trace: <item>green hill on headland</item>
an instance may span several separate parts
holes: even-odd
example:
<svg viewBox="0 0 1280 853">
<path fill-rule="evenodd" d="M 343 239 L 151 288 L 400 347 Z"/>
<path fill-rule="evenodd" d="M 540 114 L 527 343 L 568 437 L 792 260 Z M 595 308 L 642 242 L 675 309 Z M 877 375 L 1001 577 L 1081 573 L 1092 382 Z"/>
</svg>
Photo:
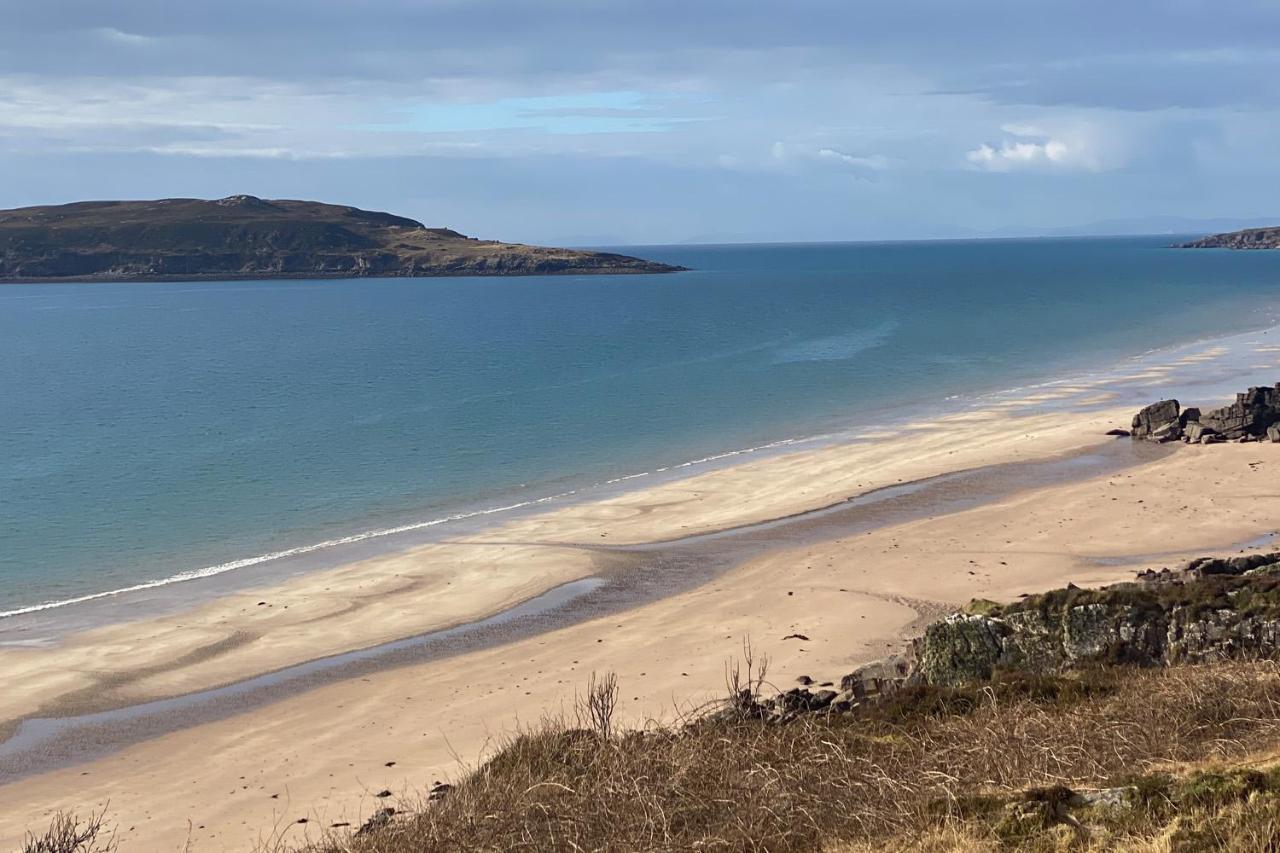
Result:
<svg viewBox="0 0 1280 853">
<path fill-rule="evenodd" d="M 445 228 L 430 228 L 415 220 L 346 206 L 294 200 L 265 200 L 243 194 L 218 200 L 178 199 L 85 202 L 0 211 L 0 281 L 84 280 L 89 281 L 450 276 L 463 275 L 522 275 L 673 272 L 682 268 L 618 254 L 532 246 L 474 239 Z"/>
</svg>

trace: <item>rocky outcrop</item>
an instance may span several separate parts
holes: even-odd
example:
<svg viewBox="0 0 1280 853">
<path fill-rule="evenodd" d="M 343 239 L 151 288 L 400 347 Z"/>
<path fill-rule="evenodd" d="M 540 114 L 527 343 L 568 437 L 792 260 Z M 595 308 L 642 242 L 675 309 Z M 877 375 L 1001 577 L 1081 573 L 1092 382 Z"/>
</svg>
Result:
<svg viewBox="0 0 1280 853">
<path fill-rule="evenodd" d="M 1011 630 L 1005 622 L 984 615 L 957 613 L 929 625 L 916 647 L 918 658 L 915 669 L 926 683 L 951 685 L 974 681 L 988 680 L 1001 659 Z"/>
<path fill-rule="evenodd" d="M 1131 426 L 1131 436 L 1138 439 L 1165 440 L 1172 440 L 1181 436 L 1180 405 L 1177 400 L 1164 400 L 1145 407 L 1134 416 Z"/>
<path fill-rule="evenodd" d="M 1273 249 L 1280 248 L 1280 227 L 1263 227 L 1213 235 L 1177 246 L 1177 248 L 1216 248 L 1239 249 Z"/>
<path fill-rule="evenodd" d="M 1203 413 L 1199 419 L 1199 423 L 1228 439 L 1236 439 L 1246 436 L 1259 437 L 1266 436 L 1270 427 L 1280 421 L 1280 384 L 1274 387 L 1254 387 L 1243 393 L 1238 394 L 1235 403 L 1228 406 Z"/>
<path fill-rule="evenodd" d="M 744 690 L 722 713 L 783 724 L 807 714 L 857 713 L 859 708 L 885 700 L 907 688 L 950 688 L 984 683 L 1001 671 L 1045 675 L 1097 664 L 1148 666 L 1209 662 L 1233 658 L 1280 658 L 1280 552 L 1200 558 L 1177 570 L 1141 571 L 1133 581 L 1091 590 L 1072 585 L 1006 605 L 976 600 L 966 609 L 930 624 L 902 653 L 859 668 L 842 678 L 839 691 L 798 687 L 766 699 Z"/>
<path fill-rule="evenodd" d="M 967 609 L 932 623 L 899 654 L 858 668 L 841 679 L 840 690 L 807 688 L 814 680 L 802 675 L 799 686 L 767 699 L 745 689 L 720 712 L 727 717 L 785 723 L 810 714 L 854 714 L 909 689 L 971 687 L 989 681 L 997 672 L 1054 675 L 1076 668 L 1100 664 L 1150 666 L 1210 662 L 1233 658 L 1280 659 L 1280 551 L 1227 557 L 1201 557 L 1178 569 L 1144 570 L 1131 581 L 1097 589 L 1083 589 L 1072 585 L 1005 605 L 975 599 Z"/>
<path fill-rule="evenodd" d="M 1193 406 L 1181 411 L 1177 400 L 1164 400 L 1145 407 L 1133 417 L 1131 432 L 1132 438 L 1163 442 L 1181 439 L 1189 443 L 1208 444 L 1230 440 L 1239 441 L 1270 441 L 1280 443 L 1280 383 L 1273 387 L 1253 387 L 1237 395 L 1235 402 L 1228 406 L 1203 412 Z"/>
<path fill-rule="evenodd" d="M 1272 657 L 1280 655 L 1280 552 L 1225 559 L 1201 558 L 1179 572 L 1144 572 L 1133 582 L 1089 591 L 1071 586 L 1030 598 L 985 614 L 957 614 L 930 625 L 916 645 L 917 658 L 914 670 L 925 683 L 948 686 L 987 679 L 998 669 L 1053 673 L 1100 661 L 1147 666 L 1202 662 L 1238 657 Z"/>
</svg>

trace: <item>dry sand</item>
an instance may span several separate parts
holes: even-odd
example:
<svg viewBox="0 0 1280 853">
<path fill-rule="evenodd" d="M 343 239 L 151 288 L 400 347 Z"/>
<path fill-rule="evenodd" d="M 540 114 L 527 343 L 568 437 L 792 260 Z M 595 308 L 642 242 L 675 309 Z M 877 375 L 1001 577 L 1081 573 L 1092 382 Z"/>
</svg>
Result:
<svg viewBox="0 0 1280 853">
<path fill-rule="evenodd" d="M 1185 447 L 1158 461 L 1108 476 L 1028 491 L 988 505 L 840 539 L 772 551 L 686 593 L 507 645 L 327 686 L 236 716 L 147 741 L 100 760 L 0 787 L 0 843 L 9 844 L 57 810 L 109 807 L 126 851 L 242 850 L 276 830 L 291 840 L 335 822 L 359 822 L 381 804 L 374 792 L 418 793 L 437 779 L 455 778 L 518 726 L 569 709 L 592 671 L 618 673 L 628 722 L 672 718 L 722 693 L 724 664 L 748 637 L 771 658 L 774 683 L 785 687 L 801 674 L 832 680 L 895 646 L 915 620 L 977 596 L 1001 599 L 1071 581 L 1084 585 L 1120 579 L 1139 566 L 1170 564 L 1203 551 L 1224 550 L 1280 527 L 1279 452 L 1273 445 Z M 1127 420 L 1130 410 L 1031 414 L 1042 399 L 926 425 L 878 440 L 790 453 L 512 522 L 461 542 L 437 544 L 221 599 L 175 616 L 95 630 L 50 649 L 9 649 L 0 654 L 0 719 L 152 698 L 214 685 L 311 658 L 474 619 L 555 584 L 593 572 L 591 557 L 572 543 L 644 542 L 739 525 L 823 506 L 878 487 L 996 462 L 1054 456 L 1107 441 L 1102 432 Z M 1090 388 L 1066 391 L 1092 400 Z"/>
</svg>

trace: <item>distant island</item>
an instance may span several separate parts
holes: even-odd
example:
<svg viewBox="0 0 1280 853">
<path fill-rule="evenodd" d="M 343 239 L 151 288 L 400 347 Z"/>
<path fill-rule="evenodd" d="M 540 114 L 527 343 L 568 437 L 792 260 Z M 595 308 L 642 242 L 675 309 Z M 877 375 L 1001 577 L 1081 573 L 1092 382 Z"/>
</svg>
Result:
<svg viewBox="0 0 1280 853">
<path fill-rule="evenodd" d="M 1232 232 L 1217 234 L 1179 245 L 1178 248 L 1217 248 L 1240 249 L 1280 249 L 1280 227 L 1263 227 L 1246 229 Z"/>
<path fill-rule="evenodd" d="M 346 206 L 295 200 L 264 200 L 247 194 L 215 200 L 167 199 L 148 201 L 100 201 L 0 210 L 0 282 L 172 280 L 655 273 L 676 272 L 684 268 L 618 254 L 523 245 L 475 239 L 446 228 L 431 228 L 408 218 Z"/>
</svg>

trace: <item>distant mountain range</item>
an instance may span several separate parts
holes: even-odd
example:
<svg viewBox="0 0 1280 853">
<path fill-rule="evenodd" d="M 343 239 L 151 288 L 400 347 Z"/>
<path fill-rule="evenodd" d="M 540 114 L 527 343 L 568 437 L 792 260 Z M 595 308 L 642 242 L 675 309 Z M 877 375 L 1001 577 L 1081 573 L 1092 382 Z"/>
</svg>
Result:
<svg viewBox="0 0 1280 853">
<path fill-rule="evenodd" d="M 1269 226 L 1280 220 L 1280 217 L 1246 218 L 1222 218 L 1204 219 L 1167 216 L 1105 220 L 1080 225 L 1031 230 L 1025 233 L 1019 232 L 1013 236 L 1097 236 L 1206 234 Z"/>
<path fill-rule="evenodd" d="M 938 239 L 942 240 L 1003 239 L 1047 237 L 1063 237 L 1167 235 L 1171 236 L 1207 234 L 1271 226 L 1280 221 L 1280 217 L 1194 219 L 1185 217 L 1163 216 L 1103 220 L 1077 225 L 1047 227 L 1027 226 L 1009 227 L 987 231 L 959 228 L 940 228 L 918 237 L 862 236 L 837 237 L 833 236 L 820 238 L 817 242 L 883 242 Z M 788 243 L 801 240 L 775 236 L 757 236 L 740 232 L 710 232 L 679 240 L 680 244 Z M 573 245 L 626 245 L 621 239 L 612 241 L 577 242 Z"/>
<path fill-rule="evenodd" d="M 611 253 L 531 246 L 473 239 L 446 228 L 429 228 L 417 221 L 385 213 L 310 201 L 264 200 L 247 194 L 217 200 L 169 199 L 150 201 L 101 201 L 0 210 L 0 281 L 109 281 L 276 278 L 659 273 L 678 271 L 679 267 Z"/>
</svg>

